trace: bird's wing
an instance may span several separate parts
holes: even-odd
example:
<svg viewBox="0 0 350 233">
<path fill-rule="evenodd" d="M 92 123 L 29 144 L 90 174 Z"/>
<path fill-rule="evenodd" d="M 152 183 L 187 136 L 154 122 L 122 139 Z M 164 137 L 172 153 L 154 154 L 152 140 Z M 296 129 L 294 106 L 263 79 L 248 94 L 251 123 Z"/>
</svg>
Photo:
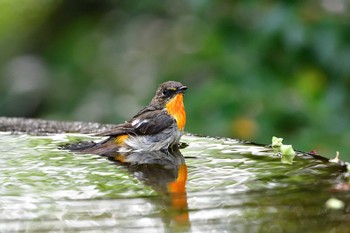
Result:
<svg viewBox="0 0 350 233">
<path fill-rule="evenodd" d="M 116 136 L 126 134 L 134 134 L 134 129 L 129 122 L 127 122 L 125 123 L 116 125 L 115 127 L 107 131 L 102 132 L 94 135 L 98 136 Z"/>
<path fill-rule="evenodd" d="M 131 123 L 135 128 L 136 133 L 145 135 L 154 134 L 158 133 L 168 127 L 175 122 L 175 119 L 168 114 L 164 111 L 160 110 L 153 110 L 155 111 L 151 111 L 145 112 L 138 116 L 132 119 Z"/>
<path fill-rule="evenodd" d="M 98 134 L 98 136 L 117 136 L 123 134 L 146 135 L 150 135 L 158 133 L 164 129 L 168 127 L 175 122 L 175 119 L 173 118 L 164 111 L 160 110 L 155 110 L 151 109 L 153 110 L 139 112 L 136 116 L 133 117 L 131 121 L 118 125 L 113 129 L 109 131 Z"/>
</svg>

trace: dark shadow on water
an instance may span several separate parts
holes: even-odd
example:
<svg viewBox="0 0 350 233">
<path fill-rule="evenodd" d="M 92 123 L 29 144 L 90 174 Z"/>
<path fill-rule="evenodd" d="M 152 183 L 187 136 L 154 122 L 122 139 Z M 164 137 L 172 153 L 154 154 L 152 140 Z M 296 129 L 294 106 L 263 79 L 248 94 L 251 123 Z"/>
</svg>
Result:
<svg viewBox="0 0 350 233">
<path fill-rule="evenodd" d="M 141 152 L 117 153 L 113 155 L 109 155 L 108 159 L 114 162 L 119 166 L 125 167 L 129 173 L 156 191 L 159 195 L 156 200 L 162 203 L 156 203 L 160 206 L 162 219 L 164 223 L 167 227 L 174 228 L 185 231 L 190 228 L 186 189 L 187 173 L 187 167 L 184 158 L 179 149 L 176 148 L 172 150 Z"/>
</svg>

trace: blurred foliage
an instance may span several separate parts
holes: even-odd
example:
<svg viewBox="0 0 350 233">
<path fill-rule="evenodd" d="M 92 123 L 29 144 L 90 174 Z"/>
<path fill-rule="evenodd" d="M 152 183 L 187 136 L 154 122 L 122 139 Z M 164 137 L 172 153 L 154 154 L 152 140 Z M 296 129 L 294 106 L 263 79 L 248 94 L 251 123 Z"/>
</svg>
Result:
<svg viewBox="0 0 350 233">
<path fill-rule="evenodd" d="M 60 120 L 77 120 L 119 123 L 129 118 L 150 100 L 158 83 L 168 80 L 178 80 L 189 86 L 185 101 L 188 115 L 187 132 L 242 138 L 269 144 L 273 135 L 284 138 L 286 142 L 303 151 L 313 150 L 332 158 L 338 149 L 341 153 L 341 158 L 350 161 L 350 50 L 350 3 L 346 0 L 258 1 L 217 1 L 201 0 L 179 1 L 138 1 L 90 0 L 86 1 L 40 0 L 1 0 L 0 8 L 0 115 L 33 117 Z"/>
</svg>

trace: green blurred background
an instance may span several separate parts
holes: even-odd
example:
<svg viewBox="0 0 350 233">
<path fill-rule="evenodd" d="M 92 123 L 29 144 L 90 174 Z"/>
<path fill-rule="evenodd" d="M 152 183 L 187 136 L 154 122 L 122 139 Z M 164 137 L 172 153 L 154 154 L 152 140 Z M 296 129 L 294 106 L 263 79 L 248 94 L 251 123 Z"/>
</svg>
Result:
<svg viewBox="0 0 350 233">
<path fill-rule="evenodd" d="M 0 115 L 74 121 L 93 121 L 105 123 L 120 123 L 129 118 L 150 101 L 158 84 L 167 80 L 178 80 L 189 86 L 185 101 L 188 117 L 186 131 L 199 134 L 247 139 L 261 143 L 270 143 L 272 136 L 284 137 L 284 144 L 291 144 L 297 149 L 307 151 L 315 150 L 320 154 L 333 158 L 336 151 L 340 151 L 341 158 L 350 162 L 350 3 L 346 0 L 260 1 L 219 1 L 199 0 L 177 1 L 169 0 L 155 1 L 77 0 L 72 1 L 54 0 L 0 0 Z"/>
</svg>

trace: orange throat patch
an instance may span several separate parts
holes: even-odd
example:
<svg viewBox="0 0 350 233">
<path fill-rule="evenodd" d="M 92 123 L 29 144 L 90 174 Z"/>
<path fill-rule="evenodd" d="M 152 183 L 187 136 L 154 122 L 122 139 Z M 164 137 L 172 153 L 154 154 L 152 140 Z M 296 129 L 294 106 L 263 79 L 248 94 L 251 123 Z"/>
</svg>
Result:
<svg viewBox="0 0 350 233">
<path fill-rule="evenodd" d="M 168 113 L 169 114 L 173 117 L 174 117 L 177 123 L 178 129 L 182 132 L 184 128 L 186 123 L 186 114 L 183 102 L 183 94 L 181 93 L 179 94 L 178 94 L 169 101 L 166 105 L 166 109 Z"/>
</svg>

